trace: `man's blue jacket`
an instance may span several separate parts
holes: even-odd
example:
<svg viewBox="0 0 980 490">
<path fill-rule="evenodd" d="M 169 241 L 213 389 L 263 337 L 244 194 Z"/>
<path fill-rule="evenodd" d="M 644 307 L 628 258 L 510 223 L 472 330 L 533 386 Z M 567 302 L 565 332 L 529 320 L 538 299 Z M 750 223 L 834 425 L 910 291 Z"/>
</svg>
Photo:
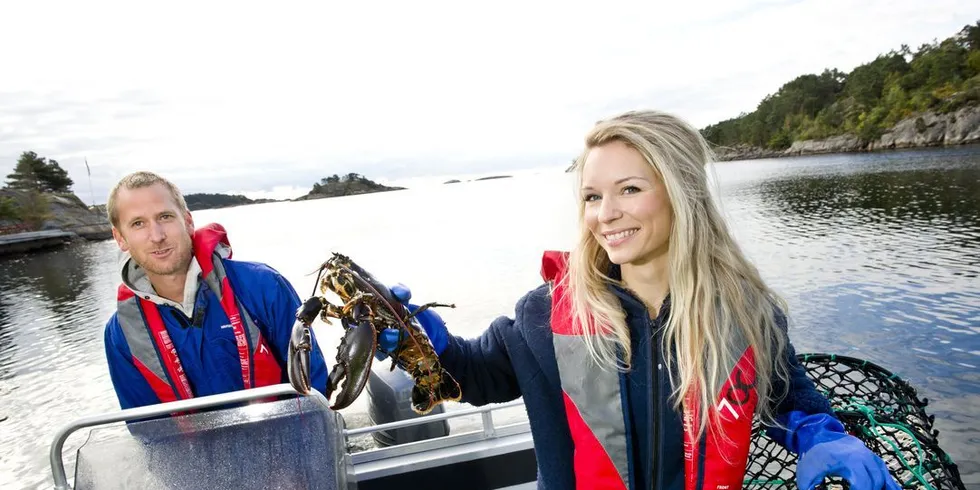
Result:
<svg viewBox="0 0 980 490">
<path fill-rule="evenodd" d="M 123 283 L 141 297 L 156 304 L 186 374 L 194 395 L 198 397 L 242 390 L 244 386 L 235 336 L 231 324 L 216 295 L 200 276 L 200 265 L 193 259 L 188 276 L 192 278 L 185 287 L 186 304 L 181 304 L 156 296 L 141 268 L 137 267 L 130 257 L 122 263 Z M 241 306 L 258 326 L 280 368 L 283 382 L 288 382 L 286 359 L 291 330 L 301 301 L 293 287 L 277 271 L 265 264 L 221 258 L 229 283 Z M 105 328 L 105 348 L 111 379 L 121 407 L 127 409 L 161 402 L 133 361 L 133 357 L 119 324 L 117 311 L 109 320 Z M 314 337 L 314 347 L 310 354 L 312 387 L 326 393 L 327 367 Z"/>
</svg>

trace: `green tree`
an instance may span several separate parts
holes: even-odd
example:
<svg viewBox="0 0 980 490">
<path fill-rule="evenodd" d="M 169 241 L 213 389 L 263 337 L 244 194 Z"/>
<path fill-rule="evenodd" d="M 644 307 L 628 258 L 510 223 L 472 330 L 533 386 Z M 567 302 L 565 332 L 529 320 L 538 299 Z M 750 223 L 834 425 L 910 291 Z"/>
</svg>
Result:
<svg viewBox="0 0 980 490">
<path fill-rule="evenodd" d="M 0 220 L 19 220 L 20 216 L 14 199 L 6 197 L 0 197 Z"/>
<path fill-rule="evenodd" d="M 40 229 L 45 221 L 49 220 L 51 216 L 49 212 L 50 207 L 46 196 L 37 190 L 32 189 L 27 191 L 21 203 L 21 207 L 19 211 L 20 217 L 23 223 L 35 230 Z"/>
<path fill-rule="evenodd" d="M 980 21 L 974 24 L 965 26 L 960 32 L 959 36 L 964 47 L 969 50 L 974 51 L 980 50 Z"/>
<path fill-rule="evenodd" d="M 66 193 L 71 192 L 71 188 L 74 183 L 65 170 L 61 167 L 57 161 L 53 160 L 49 160 L 47 164 L 43 167 L 40 179 L 47 191 L 52 192 Z"/>
<path fill-rule="evenodd" d="M 48 161 L 43 157 L 39 157 L 34 151 L 25 151 L 21 155 L 12 173 L 7 176 L 7 186 L 14 189 L 35 190 L 42 192 L 70 192 L 73 181 L 55 159 Z"/>
<path fill-rule="evenodd" d="M 846 95 L 853 97 L 856 103 L 871 107 L 879 101 L 885 88 L 886 77 L 893 73 L 904 74 L 910 69 L 905 59 L 900 53 L 893 52 L 888 55 L 879 57 L 872 62 L 858 66 L 848 75 L 845 87 Z"/>
<path fill-rule="evenodd" d="M 43 158 L 39 158 L 36 153 L 31 151 L 27 152 L 23 152 L 16 165 L 13 172 L 7 176 L 7 187 L 14 189 L 29 190 L 31 189 L 40 190 L 43 185 L 40 179 L 45 163 Z"/>
<path fill-rule="evenodd" d="M 967 58 L 967 65 L 968 75 L 972 77 L 980 74 L 980 50 L 976 50 L 971 53 Z"/>
</svg>

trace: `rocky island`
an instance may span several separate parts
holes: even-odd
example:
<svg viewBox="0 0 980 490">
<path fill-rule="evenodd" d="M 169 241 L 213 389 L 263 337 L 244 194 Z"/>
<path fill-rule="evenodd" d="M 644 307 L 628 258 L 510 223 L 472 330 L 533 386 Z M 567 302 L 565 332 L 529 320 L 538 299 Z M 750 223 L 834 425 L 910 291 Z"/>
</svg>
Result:
<svg viewBox="0 0 980 490">
<path fill-rule="evenodd" d="M 468 180 L 468 182 L 480 181 L 493 180 L 499 179 L 512 178 L 512 175 L 496 175 L 492 176 L 488 176 Z M 448 184 L 461 183 L 462 181 L 457 179 L 453 179 L 442 183 L 444 184 Z"/>
<path fill-rule="evenodd" d="M 190 211 L 221 208 L 252 204 L 257 204 L 269 202 L 277 202 L 277 200 L 271 199 L 251 199 L 243 195 L 236 194 L 206 193 L 184 194 L 185 201 Z"/>
<path fill-rule="evenodd" d="M 3 246 L 0 252 L 30 250 L 34 243 L 41 245 L 51 244 L 56 245 L 77 239 L 102 240 L 111 238 L 111 227 L 105 214 L 98 209 L 87 206 L 71 189 L 74 183 L 57 161 L 44 158 L 31 151 L 22 152 L 12 174 L 8 174 L 6 185 L 0 192 L 0 242 Z"/>
<path fill-rule="evenodd" d="M 404 189 L 403 187 L 389 187 L 374 182 L 359 174 L 350 173 L 343 176 L 334 175 L 322 179 L 313 185 L 312 189 L 305 195 L 292 199 L 277 200 L 273 199 L 251 199 L 245 196 L 237 194 L 207 193 L 186 194 L 184 197 L 190 211 L 231 207 L 242 205 L 289 201 L 300 201 L 343 196 Z"/>
<path fill-rule="evenodd" d="M 83 239 L 92 240 L 103 240 L 111 238 L 111 227 L 105 214 L 86 205 L 79 197 L 72 193 L 37 193 L 24 190 L 4 188 L 0 190 L 0 230 L 9 233 L 15 232 L 57 229 L 72 233 Z"/>
<path fill-rule="evenodd" d="M 293 201 L 299 201 L 344 196 L 399 190 L 406 189 L 403 187 L 391 187 L 376 183 L 357 173 L 350 173 L 343 176 L 335 175 L 321 179 L 321 181 L 313 184 L 312 190 L 306 195 L 293 199 Z"/>
</svg>

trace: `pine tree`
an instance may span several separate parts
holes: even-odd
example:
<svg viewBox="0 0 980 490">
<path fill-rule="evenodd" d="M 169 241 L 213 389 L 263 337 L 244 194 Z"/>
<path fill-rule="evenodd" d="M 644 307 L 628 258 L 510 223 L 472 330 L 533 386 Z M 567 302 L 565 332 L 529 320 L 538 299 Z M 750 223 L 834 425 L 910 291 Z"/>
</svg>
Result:
<svg viewBox="0 0 980 490">
<path fill-rule="evenodd" d="M 65 170 L 60 166 L 58 162 L 52 159 L 45 165 L 39 178 L 43 185 L 45 191 L 52 192 L 66 193 L 71 191 L 71 187 L 74 183 Z"/>
<path fill-rule="evenodd" d="M 18 206 L 14 199 L 0 196 L 0 220 L 16 220 L 20 219 L 20 215 L 18 211 Z"/>
<path fill-rule="evenodd" d="M 8 181 L 7 186 L 12 189 L 33 190 L 41 190 L 43 186 L 40 178 L 44 170 L 45 163 L 43 158 L 39 158 L 36 153 L 32 151 L 23 152 L 16 165 L 13 173 L 7 176 Z"/>
<path fill-rule="evenodd" d="M 73 181 L 56 160 L 46 161 L 45 157 L 39 157 L 34 151 L 25 151 L 19 158 L 13 173 L 8 175 L 8 187 L 15 189 L 34 190 L 41 192 L 70 192 Z"/>
</svg>

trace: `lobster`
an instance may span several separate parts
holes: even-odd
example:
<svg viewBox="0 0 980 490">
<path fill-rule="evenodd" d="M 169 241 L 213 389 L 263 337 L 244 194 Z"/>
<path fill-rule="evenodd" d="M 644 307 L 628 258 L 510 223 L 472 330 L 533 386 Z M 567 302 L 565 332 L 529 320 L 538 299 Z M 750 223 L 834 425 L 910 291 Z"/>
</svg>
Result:
<svg viewBox="0 0 980 490">
<path fill-rule="evenodd" d="M 437 405 L 445 401 L 458 401 L 461 397 L 460 385 L 442 366 L 429 339 L 415 317 L 430 307 L 445 307 L 456 308 L 454 304 L 426 303 L 412 313 L 393 295 L 390 289 L 345 255 L 334 253 L 319 269 L 317 281 L 321 293 L 334 292 L 344 304 L 335 306 L 325 298 L 315 294 L 303 303 L 297 311 L 288 349 L 287 368 L 290 384 L 300 393 L 309 394 L 312 389 L 310 376 L 311 324 L 318 315 L 326 324 L 332 324 L 330 317 L 339 319 L 345 332 L 338 347 L 335 364 L 328 373 L 326 399 L 330 398 L 339 385 L 336 398 L 330 408 L 336 411 L 347 407 L 360 395 L 368 380 L 381 332 L 389 328 L 397 329 L 399 336 L 398 347 L 390 353 L 392 371 L 397 366 L 410 375 L 415 383 L 411 394 L 413 411 L 421 415 L 427 414 Z"/>
</svg>

